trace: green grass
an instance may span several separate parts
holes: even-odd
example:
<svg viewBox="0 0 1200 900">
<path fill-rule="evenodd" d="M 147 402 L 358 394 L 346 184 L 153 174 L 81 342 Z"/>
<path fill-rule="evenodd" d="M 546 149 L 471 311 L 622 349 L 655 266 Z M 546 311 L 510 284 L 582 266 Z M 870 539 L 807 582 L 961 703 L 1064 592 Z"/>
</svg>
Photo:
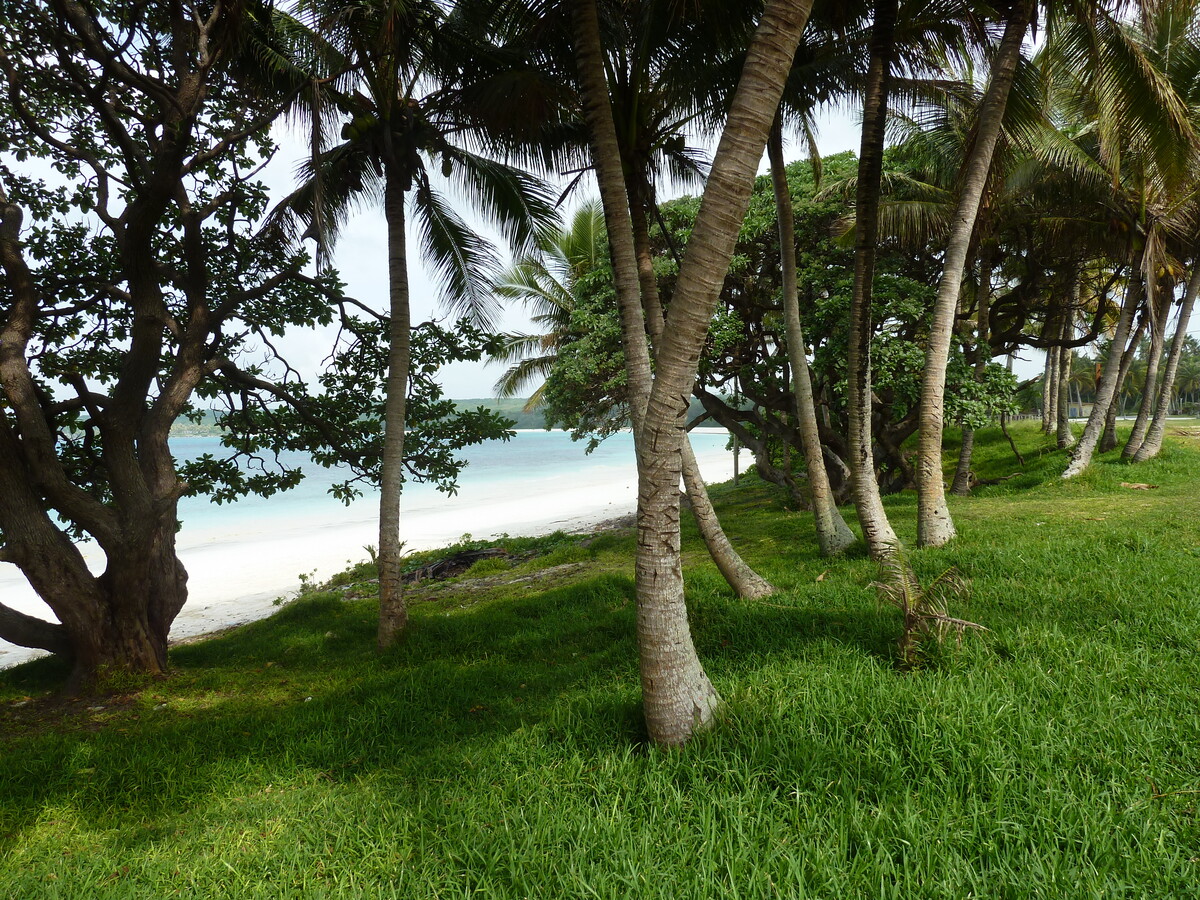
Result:
<svg viewBox="0 0 1200 900">
<path fill-rule="evenodd" d="M 1171 438 L 1159 460 L 1132 467 L 1106 455 L 1081 480 L 1060 482 L 1064 457 L 1026 425 L 1013 429 L 1028 460 L 1022 475 L 950 501 L 961 537 L 946 548 L 909 552 L 923 580 L 955 565 L 972 581 L 971 597 L 950 610 L 992 629 L 909 674 L 894 665 L 899 613 L 878 608 L 869 584 L 878 572 L 861 552 L 836 562 L 817 557 L 809 513 L 788 511 L 776 492 L 751 480 L 713 492 L 734 542 L 782 590 L 765 604 L 734 600 L 688 530 L 688 589 L 698 649 L 726 703 L 717 726 L 678 753 L 646 746 L 639 711 L 630 535 L 603 535 L 586 545 L 562 535 L 523 546 L 530 558 L 505 571 L 489 565 L 486 590 L 473 590 L 469 577 L 416 595 L 410 636 L 393 653 L 374 654 L 374 603 L 362 594 L 368 568 L 225 637 L 173 649 L 173 678 L 114 699 L 50 707 L 42 698 L 61 671 L 46 660 L 0 674 L 0 897 L 431 897 L 1190 898 L 1200 892 L 1200 523 L 1200 440 Z M 976 471 L 986 481 L 1019 470 L 997 431 L 978 435 Z M 916 499 L 906 494 L 887 500 L 899 536 L 911 543 Z M 1121 488 L 1122 480 L 1158 484 L 1153 492 Z M 505 580 L 563 565 L 541 579 Z"/>
</svg>

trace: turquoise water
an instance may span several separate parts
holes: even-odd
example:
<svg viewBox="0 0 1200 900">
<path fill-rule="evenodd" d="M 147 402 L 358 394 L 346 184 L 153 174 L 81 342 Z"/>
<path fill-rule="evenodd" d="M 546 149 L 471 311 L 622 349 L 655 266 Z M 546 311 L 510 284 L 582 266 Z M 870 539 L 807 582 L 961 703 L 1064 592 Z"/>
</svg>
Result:
<svg viewBox="0 0 1200 900">
<path fill-rule="evenodd" d="M 630 433 L 616 433 L 588 455 L 585 442 L 572 441 L 569 433 L 560 431 L 521 431 L 508 442 L 493 441 L 463 449 L 460 454 L 468 462 L 458 479 L 460 494 L 483 492 L 491 488 L 511 488 L 515 482 L 528 481 L 533 495 L 539 481 L 561 476 L 609 471 L 616 477 L 634 472 L 633 441 Z M 364 484 L 364 497 L 347 508 L 327 493 L 331 485 L 348 477 L 343 469 L 326 469 L 310 462 L 302 452 L 281 453 L 280 460 L 288 466 L 299 466 L 306 474 L 298 488 L 267 498 L 248 496 L 232 504 L 215 505 L 205 497 L 185 498 L 179 505 L 185 532 L 219 527 L 223 530 L 237 530 L 238 520 L 251 519 L 289 521 L 319 517 L 330 523 L 372 514 L 378 494 Z M 218 437 L 180 437 L 170 442 L 177 457 L 185 460 L 208 452 L 220 457 L 223 452 Z M 438 506 L 444 496 L 431 484 L 407 483 L 404 490 L 403 506 L 411 511 Z M 698 455 L 726 447 L 728 434 L 716 430 L 692 433 L 692 443 Z"/>
</svg>

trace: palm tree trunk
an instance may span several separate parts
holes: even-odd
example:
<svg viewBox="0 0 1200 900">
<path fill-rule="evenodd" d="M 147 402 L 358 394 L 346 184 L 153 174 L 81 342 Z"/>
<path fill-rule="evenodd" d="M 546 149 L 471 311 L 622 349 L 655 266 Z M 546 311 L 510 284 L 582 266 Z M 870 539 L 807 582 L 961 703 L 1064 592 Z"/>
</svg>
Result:
<svg viewBox="0 0 1200 900">
<path fill-rule="evenodd" d="M 864 538 L 873 559 L 883 559 L 898 550 L 899 542 L 883 507 L 874 463 L 873 416 L 873 393 L 871 387 L 872 296 L 879 214 L 879 201 L 886 123 L 898 4 L 898 0 L 877 0 L 872 28 L 870 58 L 865 90 L 856 197 L 856 227 L 853 293 L 849 319 L 847 404 L 848 408 L 848 460 L 852 474 L 855 505 Z"/>
<path fill-rule="evenodd" d="M 1057 370 L 1055 354 L 1057 347 L 1051 347 L 1046 349 L 1042 387 L 1041 431 L 1045 434 L 1049 434 L 1052 429 L 1054 401 L 1055 394 L 1053 388 L 1054 374 Z"/>
<path fill-rule="evenodd" d="M 1113 401 L 1110 405 L 1105 417 L 1103 433 L 1097 448 L 1098 452 L 1105 453 L 1115 449 L 1117 444 L 1116 425 L 1119 408 L 1123 408 L 1123 396 L 1124 386 L 1147 325 L 1147 320 L 1144 316 L 1139 322 L 1127 346 L 1122 351 Z M 1121 398 L 1120 406 L 1116 400 L 1117 396 Z"/>
<path fill-rule="evenodd" d="M 735 550 L 720 523 L 699 470 L 689 438 L 685 433 L 683 440 L 682 475 L 686 495 L 700 534 L 711 557 L 724 578 L 739 597 L 750 599 L 766 597 L 774 592 L 773 586 L 750 567 Z M 650 347 L 651 353 L 661 340 L 664 323 L 661 303 L 653 267 L 653 257 L 649 234 L 648 210 L 653 201 L 644 182 L 639 181 L 629 188 L 631 220 L 642 308 L 651 340 Z M 631 405 L 636 431 L 641 429 L 649 396 L 648 387 L 644 396 Z"/>
<path fill-rule="evenodd" d="M 1108 412 L 1109 407 L 1113 405 L 1114 395 L 1122 365 L 1122 358 L 1134 315 L 1140 303 L 1139 267 L 1131 272 L 1121 311 L 1110 347 L 1109 357 L 1105 364 L 1100 383 L 1097 388 L 1094 404 L 1083 433 L 1071 454 L 1071 461 L 1061 477 L 1068 480 L 1083 471 L 1090 463 Z"/>
<path fill-rule="evenodd" d="M 1161 450 L 1165 428 L 1165 421 L 1170 406 L 1173 389 L 1184 344 L 1186 340 L 1190 318 L 1200 286 L 1200 262 L 1196 262 L 1190 277 L 1180 309 L 1177 325 L 1159 391 L 1159 396 L 1155 414 L 1144 441 L 1133 457 L 1133 461 L 1140 462 L 1155 457 Z"/>
<path fill-rule="evenodd" d="M 783 154 L 781 122 L 777 116 L 768 143 L 768 147 L 777 213 L 781 258 L 783 301 L 786 326 L 788 354 L 792 373 L 798 423 L 812 497 L 816 532 L 821 553 L 825 556 L 838 555 L 857 540 L 846 524 L 834 501 L 824 460 L 800 314 L 797 285 L 797 267 L 793 207 L 787 179 Z"/>
<path fill-rule="evenodd" d="M 991 356 L 989 345 L 990 299 L 994 249 L 989 243 L 981 253 L 979 264 L 979 276 L 976 289 L 976 332 L 974 376 L 977 382 L 982 382 Z M 962 436 L 959 457 L 951 490 L 954 495 L 969 495 L 971 488 L 970 479 L 974 440 L 974 429 L 964 425 L 962 429 Z"/>
<path fill-rule="evenodd" d="M 652 741 L 669 746 L 681 745 L 710 720 L 718 698 L 699 664 L 688 632 L 679 546 L 679 484 L 682 460 L 683 420 L 705 337 L 750 199 L 754 177 L 811 4 L 810 0 L 768 2 L 750 46 L 713 162 L 694 229 L 690 237 L 656 359 L 657 367 L 643 430 L 644 451 L 639 469 L 638 549 L 636 567 L 642 684 L 647 727 Z M 586 4 L 594 19 L 593 3 L 576 0 L 575 10 Z M 608 162 L 620 164 L 616 155 Z"/>
<path fill-rule="evenodd" d="M 1054 433 L 1057 426 L 1059 399 L 1059 379 L 1061 368 L 1061 346 L 1054 346 L 1048 349 L 1046 356 L 1044 392 L 1046 402 L 1043 417 L 1043 432 L 1048 435 Z"/>
<path fill-rule="evenodd" d="M 1064 313 L 1061 335 L 1064 345 L 1059 347 L 1058 398 L 1056 423 L 1057 429 L 1057 445 L 1059 449 L 1065 449 L 1073 443 L 1074 438 L 1069 419 L 1070 393 L 1069 394 L 1072 359 L 1072 350 L 1064 344 L 1074 338 L 1071 313 Z"/>
<path fill-rule="evenodd" d="M 1147 358 L 1146 377 L 1138 412 L 1129 438 L 1122 452 L 1122 459 L 1132 459 L 1140 448 L 1145 439 L 1147 430 L 1157 399 L 1158 370 L 1164 347 L 1167 322 L 1170 312 L 1173 290 L 1162 290 L 1152 278 L 1148 283 L 1147 309 L 1154 309 L 1155 316 L 1151 329 L 1151 342 Z"/>
<path fill-rule="evenodd" d="M 980 203 L 989 177 L 994 150 L 1001 131 L 1007 100 L 1021 54 L 1021 45 L 1036 8 L 1032 0 L 1018 0 L 1011 7 L 1003 36 L 992 63 L 992 78 L 980 106 L 975 143 L 965 164 L 962 186 L 953 218 L 945 256 L 943 274 L 935 301 L 930 331 L 926 366 L 923 372 L 917 463 L 918 512 L 918 545 L 923 546 L 942 546 L 956 534 L 946 503 L 942 469 L 942 447 L 945 380 L 952 329 L 964 271 Z"/>
<path fill-rule="evenodd" d="M 401 185 L 401 179 L 390 166 L 386 174 L 384 207 L 388 234 L 389 298 L 389 350 L 385 400 L 384 443 L 381 464 L 378 567 L 379 581 L 380 613 L 377 641 L 380 649 L 389 648 L 405 630 L 408 616 L 401 578 L 400 510 L 406 424 L 406 403 L 409 377 L 411 328 L 405 233 L 405 190 Z"/>
</svg>

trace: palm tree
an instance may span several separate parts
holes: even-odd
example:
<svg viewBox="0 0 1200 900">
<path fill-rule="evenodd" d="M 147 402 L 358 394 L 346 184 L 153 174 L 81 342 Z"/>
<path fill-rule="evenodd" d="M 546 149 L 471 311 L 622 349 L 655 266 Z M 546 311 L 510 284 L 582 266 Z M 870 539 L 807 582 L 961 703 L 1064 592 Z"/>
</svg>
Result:
<svg viewBox="0 0 1200 900">
<path fill-rule="evenodd" d="M 794 216 L 784 160 L 781 119 L 777 118 L 768 142 L 768 150 L 776 204 L 781 258 L 783 302 L 786 327 L 788 357 L 791 369 L 797 416 L 808 475 L 818 542 L 822 555 L 829 556 L 840 554 L 857 540 L 846 524 L 835 502 L 825 465 L 799 307 Z"/>
<path fill-rule="evenodd" d="M 1009 95 L 1021 56 L 1021 44 L 1037 10 L 1033 0 L 1018 0 L 1009 9 L 1003 36 L 992 59 L 990 81 L 980 105 L 974 143 L 964 163 L 961 183 L 947 241 L 943 272 L 933 309 L 926 362 L 921 385 L 921 406 L 917 464 L 918 510 L 918 545 L 941 546 L 954 536 L 955 529 L 946 504 L 942 470 L 943 404 L 951 335 L 976 219 L 990 172 L 994 150 L 999 139 Z"/>
<path fill-rule="evenodd" d="M 1200 265 L 1193 259 L 1193 272 L 1187 284 L 1181 304 L 1174 335 L 1159 389 L 1155 413 L 1144 440 L 1132 457 L 1133 461 L 1140 462 L 1154 457 L 1160 452 L 1163 440 L 1166 417 L 1170 409 L 1173 391 L 1186 338 L 1191 315 L 1200 286 Z"/>
<path fill-rule="evenodd" d="M 558 349 L 570 333 L 575 284 L 579 277 L 597 267 L 605 250 L 603 210 L 597 200 L 589 200 L 578 208 L 568 228 L 547 229 L 538 235 L 536 251 L 518 259 L 494 280 L 492 291 L 500 299 L 521 302 L 532 314 L 532 322 L 545 329 L 541 335 L 510 334 L 502 353 L 493 358 L 497 361 L 514 363 L 494 385 L 498 397 L 513 397 L 548 375 L 557 357 Z M 545 385 L 540 384 L 532 393 L 525 408 L 528 412 L 541 404 Z"/>
<path fill-rule="evenodd" d="M 378 559 L 380 590 L 379 647 L 389 647 L 406 626 L 407 612 L 401 585 L 400 495 L 402 487 L 411 330 L 406 237 L 407 205 L 413 203 L 426 261 L 440 275 L 450 307 L 488 322 L 490 246 L 470 230 L 437 190 L 428 164 L 438 158 L 442 175 L 455 175 L 460 187 L 518 246 L 532 240 L 536 220 L 552 218 L 551 206 L 539 185 L 523 173 L 476 154 L 448 138 L 461 128 L 461 97 L 447 88 L 467 48 L 443 5 L 433 0 L 303 0 L 299 11 L 333 70 L 346 74 L 331 83 L 323 101 L 348 117 L 338 142 L 330 147 L 321 105 L 312 107 L 314 155 L 307 168 L 308 181 L 281 204 L 280 221 L 290 216 L 303 222 L 322 247 L 332 244 L 343 221 L 359 203 L 381 199 L 387 228 L 389 301 L 389 349 L 385 396 Z"/>
</svg>

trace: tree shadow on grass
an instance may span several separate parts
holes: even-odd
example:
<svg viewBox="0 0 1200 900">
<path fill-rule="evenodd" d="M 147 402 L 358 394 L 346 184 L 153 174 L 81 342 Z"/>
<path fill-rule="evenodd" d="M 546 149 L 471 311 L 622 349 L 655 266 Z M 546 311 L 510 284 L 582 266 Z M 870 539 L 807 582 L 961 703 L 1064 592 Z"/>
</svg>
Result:
<svg viewBox="0 0 1200 900">
<path fill-rule="evenodd" d="M 622 753 L 644 744 L 635 641 L 634 586 L 627 576 L 605 575 L 524 598 L 478 604 L 467 609 L 419 611 L 404 644 L 383 655 L 375 654 L 373 604 L 323 595 L 295 603 L 275 616 L 213 640 L 172 650 L 175 673 L 170 683 L 150 687 L 128 708 L 105 712 L 97 731 L 72 730 L 53 740 L 43 736 L 11 741 L 7 751 L 20 759 L 0 786 L 1 830 L 11 836 L 37 821 L 43 810 L 68 803 L 82 821 L 98 828 L 174 817 L 242 791 L 240 785 L 272 782 L 307 772 L 310 778 L 341 783 L 380 777 L 404 783 L 463 776 L 473 757 L 521 732 L 535 745 L 588 756 Z M 861 616 L 857 610 L 780 609 L 728 599 L 696 603 L 694 628 L 704 663 L 718 680 L 810 643 L 837 642 L 889 660 L 894 637 L 879 616 Z"/>
</svg>

